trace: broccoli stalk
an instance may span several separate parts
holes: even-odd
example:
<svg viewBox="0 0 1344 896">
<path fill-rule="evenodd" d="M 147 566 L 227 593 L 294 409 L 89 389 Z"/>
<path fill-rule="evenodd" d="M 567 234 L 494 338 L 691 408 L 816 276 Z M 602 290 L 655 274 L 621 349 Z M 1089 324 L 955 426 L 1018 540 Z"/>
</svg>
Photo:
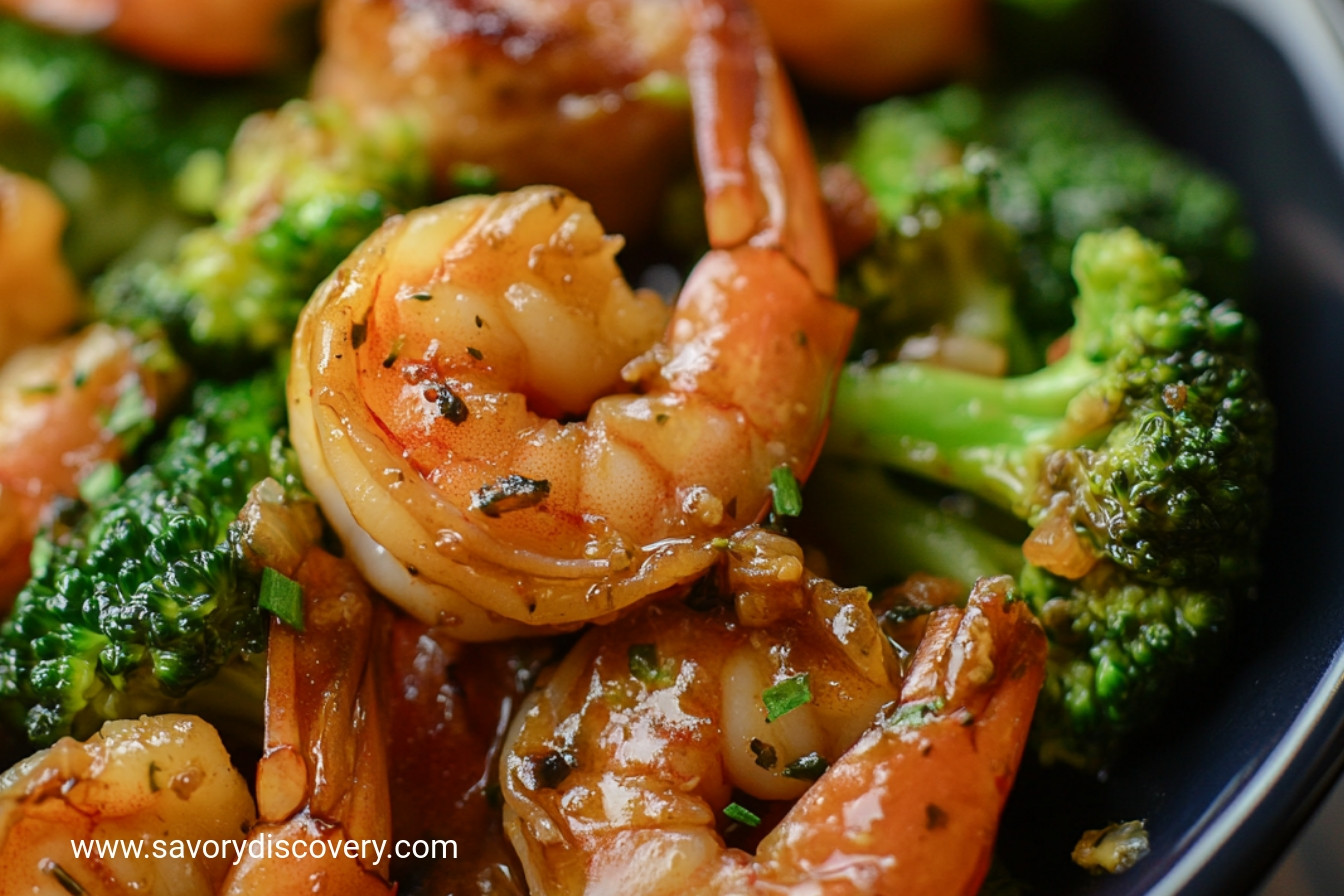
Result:
<svg viewBox="0 0 1344 896">
<path fill-rule="evenodd" d="M 1029 559 L 1059 574 L 1078 579 L 1102 557 L 1151 582 L 1167 585 L 1246 583 L 1255 575 L 1258 538 L 1267 510 L 1267 481 L 1272 458 L 1273 414 L 1254 364 L 1254 329 L 1231 302 L 1217 304 L 1182 286 L 1183 266 L 1132 230 L 1123 229 L 1080 238 L 1072 264 L 1079 288 L 1075 322 L 1062 355 L 1040 371 L 1002 379 L 913 363 L 846 367 L 839 383 L 826 453 L 873 461 L 961 489 L 1002 508 L 1035 527 L 1025 546 Z"/>
<path fill-rule="evenodd" d="M 262 570 L 245 548 L 239 516 L 254 484 L 271 476 L 293 501 L 306 501 L 280 430 L 285 418 L 283 381 L 269 372 L 230 387 L 204 382 L 195 391 L 191 408 L 176 420 L 147 463 L 116 486 L 70 506 L 51 529 L 40 535 L 32 555 L 33 574 L 0 631 L 0 697 L 37 744 L 48 744 L 63 735 L 88 736 L 106 720 L 183 708 L 208 715 L 214 723 L 261 719 L 266 622 L 257 604 Z"/>
<path fill-rule="evenodd" d="M 428 189 L 428 162 L 416 130 L 395 117 L 358 120 L 336 105 L 293 101 L 276 112 L 254 116 L 245 123 L 229 152 L 229 173 L 215 205 L 215 223 L 185 235 L 168 263 L 142 262 L 117 268 L 95 286 L 94 303 L 100 317 L 137 329 L 165 327 L 184 356 L 206 370 L 231 373 L 288 343 L 301 308 L 324 276 L 393 211 L 419 203 Z"/>
<path fill-rule="evenodd" d="M 811 527 L 844 581 L 897 582 L 918 572 L 957 581 L 966 593 L 978 577 L 1008 574 L 1018 579 L 1018 592 L 1042 621 L 1050 640 L 1046 679 L 1033 723 L 1031 745 L 1043 763 L 1063 762 L 1093 771 L 1113 759 L 1127 736 L 1155 720 L 1178 688 L 1208 668 L 1222 647 L 1235 594 L 1229 587 L 1166 586 L 1147 581 L 1108 561 L 1100 563 L 1076 582 L 1051 574 L 1025 560 L 1021 549 L 992 514 L 976 513 L 962 496 L 934 498 L 918 493 L 917 483 L 903 483 L 871 465 L 821 462 L 809 482 L 807 496 Z M 908 617 L 902 606 L 888 607 L 885 594 L 874 605 L 896 624 Z"/>
</svg>

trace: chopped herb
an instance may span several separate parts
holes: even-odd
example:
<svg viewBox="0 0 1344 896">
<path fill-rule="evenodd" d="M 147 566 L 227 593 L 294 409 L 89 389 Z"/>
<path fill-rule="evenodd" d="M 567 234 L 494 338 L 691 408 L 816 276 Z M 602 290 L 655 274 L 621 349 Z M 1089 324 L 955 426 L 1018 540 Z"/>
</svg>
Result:
<svg viewBox="0 0 1344 896">
<path fill-rule="evenodd" d="M 781 464 L 772 471 L 771 482 L 771 489 L 773 493 L 773 505 L 774 513 L 779 516 L 798 517 L 802 511 L 802 498 L 801 491 L 798 481 L 789 467 Z"/>
<path fill-rule="evenodd" d="M 59 388 L 57 384 L 53 382 L 30 384 L 21 388 L 21 393 L 26 396 L 40 396 L 53 395 L 57 393 Z"/>
<path fill-rule="evenodd" d="M 105 461 L 92 468 L 78 483 L 78 492 L 81 499 L 91 505 L 113 493 L 123 480 L 122 473 L 118 465 L 110 461 Z"/>
<path fill-rule="evenodd" d="M 134 379 L 129 387 L 121 392 L 106 421 L 106 429 L 122 438 L 127 444 L 133 444 L 149 432 L 153 425 L 152 405 L 139 379 Z"/>
<path fill-rule="evenodd" d="M 488 166 L 476 163 L 462 162 L 453 166 L 450 172 L 450 180 L 456 190 L 466 193 L 474 192 L 478 193 L 493 192 L 497 189 L 498 177 L 495 171 Z"/>
<path fill-rule="evenodd" d="M 767 710 L 767 722 L 772 722 L 797 708 L 810 702 L 812 698 L 810 690 L 809 673 L 802 673 L 771 686 L 762 693 L 762 700 Z"/>
<path fill-rule="evenodd" d="M 808 344 L 808 338 L 806 332 L 800 330 L 795 335 L 795 339 L 799 347 L 806 347 Z"/>
<path fill-rule="evenodd" d="M 755 764 L 766 770 L 771 770 L 775 768 L 778 762 L 777 752 L 773 746 L 754 737 L 750 742 L 749 747 L 755 757 Z"/>
<path fill-rule="evenodd" d="M 933 830 L 945 827 L 948 822 L 948 816 L 947 812 L 935 804 L 931 803 L 926 805 L 926 829 Z"/>
<path fill-rule="evenodd" d="M 151 761 L 148 768 L 150 792 L 158 792 L 160 787 L 156 776 L 159 770 L 156 762 Z"/>
<path fill-rule="evenodd" d="M 399 334 L 394 341 L 388 354 L 381 364 L 385 368 L 391 368 L 397 361 L 404 346 L 405 338 L 404 334 Z"/>
<path fill-rule="evenodd" d="M 533 507 L 541 503 L 549 496 L 550 485 L 548 480 L 535 480 L 519 475 L 513 474 L 501 478 L 493 483 L 484 485 L 472 493 L 471 509 L 480 511 L 489 517 L 496 518 L 504 513 Z"/>
<path fill-rule="evenodd" d="M 426 292 L 418 292 L 411 295 L 410 298 L 416 301 L 425 302 L 429 301 L 433 298 L 432 293 Z"/>
<path fill-rule="evenodd" d="M 686 108 L 690 101 L 690 89 L 685 77 L 660 69 L 651 72 L 625 89 L 631 99 L 652 102 L 674 108 Z"/>
<path fill-rule="evenodd" d="M 482 328 L 484 324 L 483 320 L 478 314 L 475 318 L 475 324 L 478 329 Z"/>
<path fill-rule="evenodd" d="M 559 786 L 569 775 L 573 769 L 567 758 L 557 751 L 552 750 L 540 756 L 533 757 L 533 768 L 536 779 L 542 788 L 553 789 Z"/>
<path fill-rule="evenodd" d="M 732 543 L 730 539 L 725 537 L 717 537 L 711 540 L 711 547 L 720 551 L 729 551 L 732 547 Z"/>
<path fill-rule="evenodd" d="M 502 788 L 500 784 L 496 781 L 485 786 L 483 793 L 486 802 L 489 807 L 496 810 L 501 809 L 503 805 Z"/>
<path fill-rule="evenodd" d="M 440 384 L 425 394 L 438 404 L 439 415 L 457 426 L 466 421 L 468 415 L 468 408 L 464 401 L 449 387 L 445 384 Z"/>
<path fill-rule="evenodd" d="M 749 827 L 755 827 L 759 825 L 761 821 L 760 817 L 748 809 L 735 802 L 732 802 L 726 806 L 723 811 L 725 816 L 734 821 Z"/>
<path fill-rule="evenodd" d="M 659 413 L 655 415 L 655 420 L 656 424 L 661 425 L 665 424 L 670 418 L 670 415 L 666 413 Z"/>
<path fill-rule="evenodd" d="M 785 766 L 781 773 L 785 776 L 791 778 L 814 781 L 820 778 L 825 772 L 829 766 L 828 761 L 817 752 L 812 752 Z"/>
<path fill-rule="evenodd" d="M 927 723 L 931 717 L 943 709 L 945 702 L 942 698 L 933 698 L 928 700 L 906 705 L 899 708 L 889 723 L 893 727 L 918 728 Z"/>
<path fill-rule="evenodd" d="M 80 369 L 74 373 L 72 381 L 75 388 L 81 388 L 87 383 L 89 375 L 88 371 Z"/>
<path fill-rule="evenodd" d="M 49 858 L 44 858 L 39 861 L 40 869 L 54 878 L 63 889 L 72 896 L 85 896 L 86 891 L 72 876 L 53 860 Z"/>
<path fill-rule="evenodd" d="M 357 350 L 363 346 L 367 339 L 367 332 L 368 330 L 366 321 L 353 324 L 351 330 L 351 343 L 353 348 Z"/>
<path fill-rule="evenodd" d="M 630 673 L 638 680 L 647 683 L 652 683 L 658 679 L 660 673 L 658 655 L 656 645 L 649 643 L 631 644 L 628 650 L 628 661 Z"/>
<path fill-rule="evenodd" d="M 303 602 L 301 585 L 270 567 L 266 567 L 263 571 L 260 594 L 258 601 L 259 606 L 269 611 L 296 630 L 304 631 Z"/>
<path fill-rule="evenodd" d="M 477 348 L 468 346 L 466 350 L 469 355 L 474 359 L 478 361 L 483 360 L 483 353 Z"/>
</svg>

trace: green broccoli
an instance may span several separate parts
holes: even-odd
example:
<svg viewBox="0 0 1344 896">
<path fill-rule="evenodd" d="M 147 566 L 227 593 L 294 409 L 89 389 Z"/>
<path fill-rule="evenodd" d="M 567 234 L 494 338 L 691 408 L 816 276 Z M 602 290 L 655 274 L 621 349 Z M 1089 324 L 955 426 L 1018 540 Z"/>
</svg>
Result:
<svg viewBox="0 0 1344 896">
<path fill-rule="evenodd" d="M 215 167 L 239 124 L 250 112 L 275 105 L 295 88 L 286 78 L 212 79 L 169 73 L 105 46 L 93 38 L 50 33 L 16 20 L 0 18 L 0 165 L 48 180 L 72 212 L 66 251 L 75 270 L 87 277 L 133 246 L 148 232 L 182 232 L 202 209 L 175 186 L 184 171 L 207 171 Z"/>
<path fill-rule="evenodd" d="M 1267 481 L 1272 452 L 1273 414 L 1254 364 L 1254 329 L 1232 302 L 1214 303 L 1182 285 L 1182 265 L 1131 229 L 1122 229 L 1080 238 L 1072 266 L 1080 288 L 1067 352 L 1043 369 L 1016 377 L 995 378 L 921 364 L 849 365 L 840 378 L 827 453 L 872 460 L 971 492 L 1037 526 L 1065 518 L 1094 553 L 1157 582 L 1249 580 L 1255 572 L 1255 547 L 1267 508 Z"/>
<path fill-rule="evenodd" d="M 1117 755 L 1127 736 L 1156 720 L 1179 687 L 1208 669 L 1223 645 L 1236 592 L 1228 586 L 1164 586 L 1141 578 L 1105 560 L 1076 582 L 1027 563 L 1010 527 L 960 494 L 938 497 L 923 494 L 920 482 L 903 482 L 872 465 L 822 462 L 809 483 L 807 497 L 814 540 L 821 543 L 842 580 L 897 583 L 916 572 L 956 580 L 966 592 L 977 577 L 1007 574 L 1018 579 L 1018 591 L 1042 621 L 1050 640 L 1046 679 L 1034 719 L 1031 738 L 1033 749 L 1043 763 L 1063 762 L 1088 770 L 1100 769 Z M 904 622 L 910 612 L 881 593 L 873 605 L 885 620 Z"/>
<path fill-rule="evenodd" d="M 1242 293 L 1251 240 L 1235 192 L 1132 124 L 1102 92 L 1079 81 L 1052 81 L 997 97 L 960 84 L 920 98 L 897 98 L 863 111 L 844 159 L 872 194 L 881 215 L 877 240 L 845 272 L 841 296 L 882 322 L 871 340 L 862 335 L 857 349 L 884 348 L 936 321 L 960 333 L 998 341 L 1011 350 L 1015 371 L 1031 365 L 1022 334 L 1029 333 L 1038 359 L 1042 348 L 1070 326 L 1072 289 L 1069 264 L 1075 241 L 1085 232 L 1132 225 L 1183 261 L 1196 288 L 1211 295 L 1238 297 Z"/>
<path fill-rule="evenodd" d="M 423 145 L 414 129 L 399 119 L 381 119 L 379 124 L 360 123 L 336 105 L 292 101 L 273 114 L 256 115 L 245 123 L 229 153 L 230 172 L 215 207 L 216 223 L 185 235 L 168 263 L 140 262 L 116 268 L 95 286 L 94 301 L 99 317 L 137 329 L 165 327 L 184 356 L 206 370 L 228 374 L 287 344 L 301 308 L 323 277 L 394 210 L 419 204 L 429 189 L 428 164 Z"/>
<path fill-rule="evenodd" d="M 39 536 L 32 557 L 32 575 L 0 631 L 0 697 L 36 743 L 46 744 L 65 734 L 87 737 L 105 720 L 186 707 L 224 723 L 260 718 L 264 679 L 265 618 L 258 606 L 261 572 L 255 557 L 244 550 L 242 525 L 235 522 L 256 482 L 273 477 L 291 501 L 307 501 L 281 430 L 285 417 L 283 380 L 268 372 L 229 387 L 207 382 L 197 386 L 190 409 L 176 420 L 146 465 L 119 482 L 100 477 L 109 486 L 67 507 L 53 527 Z"/>
<path fill-rule="evenodd" d="M 1182 285 L 1183 265 L 1131 229 L 1123 229 L 1081 237 L 1072 263 L 1079 290 L 1066 352 L 1041 370 L 1009 378 L 982 376 L 920 363 L 852 364 L 841 374 L 826 454 L 864 460 L 963 491 L 1035 528 L 1021 546 L 1026 559 L 1043 569 L 1017 574 L 1059 644 L 1079 638 L 1089 645 L 1081 664 L 1053 679 L 1070 714 L 1088 715 L 1077 690 L 1087 684 L 1113 703 L 1106 711 L 1110 727 L 1124 729 L 1138 713 L 1144 688 L 1169 688 L 1170 675 L 1144 675 L 1120 654 L 1193 650 L 1194 633 L 1219 627 L 1233 594 L 1250 586 L 1258 570 L 1257 548 L 1268 505 L 1267 489 L 1273 449 L 1273 413 L 1254 363 L 1255 331 L 1232 302 L 1216 304 Z M 945 525 L 924 519 L 925 537 L 908 523 L 881 549 L 887 535 L 874 534 L 873 551 L 897 551 L 896 543 L 932 543 Z M 961 575 L 1013 570 L 1002 554 L 948 535 L 979 557 Z M 1163 645 L 1171 630 L 1192 633 L 1189 639 Z M 1158 614 L 1165 629 L 1146 628 L 1146 613 Z M 1118 631 L 1133 641 L 1111 656 Z"/>
</svg>

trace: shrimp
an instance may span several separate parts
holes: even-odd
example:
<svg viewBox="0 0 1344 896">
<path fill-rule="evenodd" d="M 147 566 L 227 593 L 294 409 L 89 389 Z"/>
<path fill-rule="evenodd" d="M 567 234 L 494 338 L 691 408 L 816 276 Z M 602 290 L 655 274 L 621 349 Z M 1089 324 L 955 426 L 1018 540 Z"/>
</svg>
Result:
<svg viewBox="0 0 1344 896">
<path fill-rule="evenodd" d="M 40 25 L 70 34 L 95 34 L 108 43 L 163 65 L 195 72 L 222 74 L 255 71 L 275 65 L 288 53 L 284 27 L 297 11 L 312 5 L 314 0 L 196 0 L 184 3 L 171 0 L 0 0 L 0 9 Z"/>
<path fill-rule="evenodd" d="M 264 753 L 258 764 L 256 789 L 259 823 L 250 830 L 239 864 L 231 870 L 220 891 L 223 896 L 267 896 L 292 893 L 389 894 L 396 890 L 388 881 L 390 810 L 385 740 L 370 647 L 384 637 L 389 618 L 372 600 L 365 583 L 350 565 L 317 548 L 310 548 L 293 574 L 303 592 L 302 632 L 276 618 L 271 625 L 267 654 L 266 732 Z"/>
<path fill-rule="evenodd" d="M 73 325 L 79 311 L 79 294 L 75 278 L 61 256 L 61 242 L 66 220 L 65 210 L 48 188 L 39 181 L 0 169 L 0 364 L 25 346 L 55 337 Z"/>
<path fill-rule="evenodd" d="M 324 49 L 313 74 L 312 96 L 381 115 L 390 109 L 418 123 L 427 140 L 433 169 L 450 178 L 484 166 L 500 190 L 540 183 L 561 184 L 591 202 L 607 225 L 627 235 L 648 227 L 662 186 L 689 161 L 688 109 L 680 83 L 681 56 L 689 36 L 684 0 L 633 0 L 596 4 L 583 0 L 418 0 L 333 0 L 324 7 Z"/>
<path fill-rule="evenodd" d="M 757 0 L 757 7 L 783 60 L 803 81 L 856 98 L 871 100 L 931 85 L 947 77 L 971 72 L 985 56 L 987 17 L 986 0 Z"/>
<path fill-rule="evenodd" d="M 56 343 L 25 348 L 0 368 L 0 597 L 10 599 L 28 577 L 28 554 L 35 532 L 49 520 L 54 497 L 74 495 L 83 481 L 105 464 L 119 462 L 167 411 L 185 384 L 185 371 L 166 346 L 103 324 L 94 324 Z"/>
<path fill-rule="evenodd" d="M 251 796 L 214 729 L 199 718 L 182 714 L 106 722 L 99 733 L 83 743 L 67 738 L 17 764 L 0 778 L 0 894 L 34 893 L 104 895 L 141 893 L 213 896 L 237 853 L 237 843 L 256 815 Z M 138 858 L 107 850 L 139 846 Z M 103 850 L 76 855 L 76 843 L 86 850 L 103 843 Z"/>
<path fill-rule="evenodd" d="M 756 574 L 737 578 L 736 609 L 697 610 L 677 601 L 656 602 L 609 626 L 592 628 L 524 706 L 511 732 L 501 766 L 506 828 L 521 856 L 533 894 L 850 893 L 972 896 L 987 872 L 999 816 L 1021 756 L 1044 669 L 1045 635 L 1023 602 L 1009 600 L 1009 579 L 979 581 L 964 609 L 952 606 L 935 610 L 903 678 L 862 589 L 843 590 L 802 573 L 801 550 L 737 535 L 729 552 Z M 720 815 L 736 795 L 767 819 L 783 818 L 751 851 L 725 845 L 725 838 L 742 835 Z M 778 801 L 798 798 L 786 812 Z"/>
<path fill-rule="evenodd" d="M 696 578 L 714 561 L 715 541 L 764 514 L 781 467 L 803 479 L 818 455 L 837 371 L 853 331 L 853 312 L 832 300 L 834 262 L 808 144 L 796 107 L 749 10 L 733 2 L 691 3 L 695 33 L 686 52 L 712 248 L 691 273 L 669 319 L 655 296 L 628 288 L 612 258 L 621 242 L 604 234 L 588 205 L 559 187 L 535 187 L 495 197 L 464 197 L 391 220 L 340 266 L 306 306 L 297 328 L 289 387 L 291 434 L 306 480 L 353 558 L 375 588 L 427 623 L 445 626 L 460 640 L 489 639 L 606 618 L 658 592 Z"/>
</svg>

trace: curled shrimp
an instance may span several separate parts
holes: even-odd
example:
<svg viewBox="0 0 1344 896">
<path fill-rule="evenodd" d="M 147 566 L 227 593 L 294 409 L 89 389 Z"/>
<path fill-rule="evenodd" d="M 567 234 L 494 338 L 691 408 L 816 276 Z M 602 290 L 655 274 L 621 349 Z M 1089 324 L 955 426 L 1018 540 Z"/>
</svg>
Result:
<svg viewBox="0 0 1344 896">
<path fill-rule="evenodd" d="M 587 205 L 560 188 L 538 187 L 491 198 L 466 197 L 391 220 L 341 265 L 308 303 L 296 331 L 289 391 L 292 438 L 307 481 L 353 558 L 375 588 L 429 624 L 447 625 L 462 640 L 494 638 L 540 626 L 575 627 L 698 576 L 716 557 L 713 541 L 757 519 L 768 507 L 772 477 L 782 466 L 801 479 L 811 468 L 824 433 L 835 374 L 852 333 L 853 313 L 831 300 L 834 264 L 807 139 L 794 104 L 749 10 L 733 3 L 691 3 L 695 33 L 687 54 L 712 251 L 693 269 L 668 320 L 656 297 L 629 289 L 613 261 L 620 240 L 605 235 Z"/>
<path fill-rule="evenodd" d="M 317 548 L 310 548 L 292 574 L 302 589 L 302 631 L 275 618 L 268 639 L 265 748 L 257 769 L 256 789 L 258 824 L 250 830 L 239 862 L 230 872 L 220 892 L 224 896 L 268 896 L 293 893 L 390 894 L 396 889 L 388 883 L 390 810 L 385 740 L 371 651 L 389 622 L 352 566 Z"/>
<path fill-rule="evenodd" d="M 784 62 L 804 80 L 827 89 L 863 99 L 877 99 L 897 92 L 930 86 L 941 79 L 971 71 L 984 56 L 988 12 L 985 0 L 759 0 L 757 7 Z"/>
<path fill-rule="evenodd" d="M 66 220 L 65 210 L 47 187 L 38 181 L 0 169 L 0 363 L 23 347 L 55 337 L 70 327 L 79 312 L 79 296 L 75 278 L 61 256 L 61 242 Z"/>
<path fill-rule="evenodd" d="M 286 53 L 284 30 L 288 20 L 296 11 L 313 4 L 314 0 L 194 0 L 185 3 L 169 0 L 0 0 L 0 9 L 46 27 L 73 34 L 95 34 L 108 43 L 161 64 L 185 70 L 210 73 L 237 73 L 262 69 L 277 63 Z"/>
<path fill-rule="evenodd" d="M 628 234 L 649 224 L 661 186 L 689 160 L 688 109 L 680 82 L 681 58 L 689 32 L 684 0 L 622 0 L 597 5 L 586 0 L 418 0 L 333 0 L 324 6 L 324 50 L 312 77 L 314 97 L 335 99 L 350 110 L 393 111 L 418 123 L 427 140 L 433 169 L 451 178 L 484 167 L 498 190 L 540 183 L 563 185 L 591 202 L 607 225 Z"/>
<path fill-rule="evenodd" d="M 194 896 L 213 896 L 237 854 L 237 845 L 256 814 L 250 794 L 213 727 L 198 718 L 180 714 L 108 722 L 86 743 L 67 738 L 17 764 L 0 778 L 0 894 L 41 893 L 104 896 L 137 892 Z M 122 849 L 139 845 L 139 857 L 128 856 Z"/>
<path fill-rule="evenodd" d="M 54 497 L 75 495 L 86 478 L 108 464 L 119 462 L 166 412 L 185 384 L 185 370 L 166 347 L 104 324 L 93 324 L 76 334 L 54 343 L 28 347 L 0 367 L 0 597 L 11 598 L 28 578 L 28 552 L 35 534 L 49 519 Z"/>
<path fill-rule="evenodd" d="M 1045 637 L 1023 602 L 1008 600 L 1009 579 L 981 580 L 964 609 L 951 606 L 934 611 L 903 680 L 861 588 L 847 592 L 801 574 L 800 552 L 735 538 L 732 550 L 765 581 L 738 584 L 737 609 L 694 610 L 675 600 L 653 603 L 609 626 L 592 628 L 533 696 L 515 721 L 501 768 L 508 830 L 521 856 L 533 894 L 849 893 L 973 896 L 988 869 L 998 819 L 1019 762 L 1044 669 Z M 726 837 L 740 837 L 722 814 L 735 795 L 776 825 L 751 851 L 726 845 Z M 766 706 L 787 696 L 791 709 L 769 721 Z M 778 801 L 798 798 L 786 812 Z M 793 583 L 776 578 L 787 568 Z"/>
</svg>

